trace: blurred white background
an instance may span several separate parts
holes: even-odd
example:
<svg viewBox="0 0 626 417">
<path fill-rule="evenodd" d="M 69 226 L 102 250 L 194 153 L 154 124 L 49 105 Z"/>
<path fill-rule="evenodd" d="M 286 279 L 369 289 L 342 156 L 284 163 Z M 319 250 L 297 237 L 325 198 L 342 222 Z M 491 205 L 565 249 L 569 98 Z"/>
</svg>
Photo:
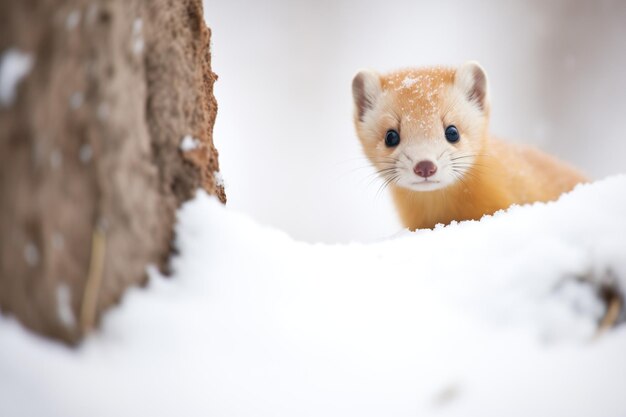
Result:
<svg viewBox="0 0 626 417">
<path fill-rule="evenodd" d="M 626 135 L 622 126 L 626 113 L 626 4 L 623 0 L 583 1 L 433 1 L 389 0 L 377 2 L 352 0 L 299 2 L 284 0 L 250 1 L 236 0 L 205 0 L 205 18 L 213 33 L 213 69 L 219 76 L 215 91 L 219 107 L 214 136 L 227 189 L 229 207 L 247 213 L 260 222 L 280 228 L 298 239 L 314 242 L 372 241 L 393 234 L 401 229 L 386 191 L 377 195 L 379 185 L 362 154 L 352 125 L 351 79 L 358 69 L 366 67 L 384 71 L 408 66 L 457 65 L 471 58 L 480 61 L 490 78 L 492 109 L 492 132 L 507 139 L 531 143 L 576 165 L 595 179 L 625 171 Z"/>
</svg>

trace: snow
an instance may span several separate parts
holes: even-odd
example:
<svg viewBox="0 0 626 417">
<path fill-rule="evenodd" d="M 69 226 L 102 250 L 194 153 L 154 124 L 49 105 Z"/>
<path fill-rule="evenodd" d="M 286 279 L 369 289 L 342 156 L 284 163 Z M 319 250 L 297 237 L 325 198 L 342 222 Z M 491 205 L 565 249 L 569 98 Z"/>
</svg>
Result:
<svg viewBox="0 0 626 417">
<path fill-rule="evenodd" d="M 183 415 L 204 416 L 626 416 L 626 326 L 621 325 L 599 336 L 596 327 L 605 310 L 596 293 L 600 284 L 626 286 L 626 175 L 580 186 L 554 203 L 518 207 L 473 221 L 411 233 L 405 231 L 376 243 L 312 244 L 294 240 L 284 232 L 255 223 L 249 216 L 230 210 L 201 192 L 179 211 L 176 244 L 179 254 L 172 261 L 173 276 L 165 279 L 151 268 L 148 288 L 128 291 L 121 305 L 105 315 L 100 332 L 92 334 L 76 351 L 34 336 L 9 317 L 0 320 L 0 415 L 39 416 Z"/>
<path fill-rule="evenodd" d="M 200 146 L 200 142 L 196 139 L 189 135 L 185 135 L 181 141 L 180 145 L 179 147 L 181 151 L 186 152 L 191 151 L 196 149 Z"/>
<path fill-rule="evenodd" d="M 145 44 L 142 35 L 143 22 L 141 18 L 137 18 L 133 21 L 132 30 L 132 50 L 135 55 L 139 55 L 143 52 Z"/>
<path fill-rule="evenodd" d="M 406 70 L 395 71 L 384 75 L 391 85 L 400 84 L 394 91 L 399 92 L 405 90 L 409 90 L 410 97 L 414 97 L 408 100 L 412 105 L 406 108 L 401 106 L 402 116 L 409 120 L 414 118 L 419 121 L 419 125 L 422 131 L 427 131 L 433 128 L 433 120 L 438 118 L 436 114 L 439 108 L 435 99 L 445 85 L 443 76 L 447 69 L 435 65 L 427 70 L 423 69 L 418 72 L 415 77 L 408 75 L 404 75 Z"/>
<path fill-rule="evenodd" d="M 133 21 L 132 30 L 133 35 L 140 35 L 142 31 L 143 26 L 143 22 L 141 18 L 137 18 Z"/>
<path fill-rule="evenodd" d="M 80 108 L 84 101 L 84 94 L 81 92 L 77 91 L 72 94 L 70 98 L 70 104 L 71 108 L 75 110 L 79 108 Z"/>
<path fill-rule="evenodd" d="M 0 106 L 9 107 L 15 99 L 17 87 L 22 79 L 27 76 L 32 68 L 34 62 L 34 58 L 31 54 L 23 52 L 15 48 L 10 48 L 0 55 Z"/>
<path fill-rule="evenodd" d="M 65 22 L 66 29 L 69 31 L 73 30 L 77 27 L 80 22 L 81 16 L 81 12 L 78 10 L 72 10 L 68 15 Z"/>
<path fill-rule="evenodd" d="M 406 76 L 402 81 L 402 87 L 404 88 L 408 88 L 412 86 L 418 82 L 420 80 L 417 78 L 413 78 L 409 76 Z"/>
<path fill-rule="evenodd" d="M 214 171 L 213 174 L 213 176 L 215 180 L 216 185 L 219 187 L 224 187 L 225 185 L 225 183 L 222 174 L 218 171 Z"/>
<path fill-rule="evenodd" d="M 71 290 L 66 284 L 62 284 L 57 287 L 57 314 L 60 321 L 63 325 L 69 328 L 73 328 L 76 324 L 76 318 L 71 308 Z"/>
<path fill-rule="evenodd" d="M 40 258 L 39 251 L 37 247 L 33 242 L 28 242 L 24 248 L 24 259 L 28 265 L 32 267 L 36 267 L 39 263 Z"/>
</svg>

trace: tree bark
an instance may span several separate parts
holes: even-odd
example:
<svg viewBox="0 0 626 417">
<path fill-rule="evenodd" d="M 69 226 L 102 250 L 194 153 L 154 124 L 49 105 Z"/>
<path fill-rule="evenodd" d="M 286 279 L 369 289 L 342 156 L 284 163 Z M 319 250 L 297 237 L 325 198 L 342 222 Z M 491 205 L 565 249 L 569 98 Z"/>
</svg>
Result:
<svg viewBox="0 0 626 417">
<path fill-rule="evenodd" d="M 74 343 L 96 324 L 103 310 L 117 302 L 127 287 L 145 282 L 147 264 L 165 268 L 169 254 L 176 209 L 200 187 L 225 202 L 225 193 L 219 177 L 218 155 L 213 143 L 212 132 L 217 106 L 212 92 L 216 76 L 211 70 L 210 33 L 203 20 L 202 0 L 123 0 L 101 1 L 59 0 L 0 1 L 0 307 L 3 313 L 17 317 L 24 325 L 41 334 Z"/>
</svg>

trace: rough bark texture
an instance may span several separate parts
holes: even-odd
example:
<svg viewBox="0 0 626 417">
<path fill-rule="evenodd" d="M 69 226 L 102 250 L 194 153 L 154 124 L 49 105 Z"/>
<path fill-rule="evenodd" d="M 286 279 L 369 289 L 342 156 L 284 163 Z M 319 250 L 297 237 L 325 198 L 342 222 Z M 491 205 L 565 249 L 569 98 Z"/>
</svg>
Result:
<svg viewBox="0 0 626 417">
<path fill-rule="evenodd" d="M 95 324 L 102 311 L 117 301 L 128 286 L 144 282 L 146 265 L 167 266 L 176 208 L 200 187 L 225 201 L 224 190 L 214 173 L 219 171 L 217 156 L 211 135 L 216 112 L 210 57 L 210 32 L 204 22 L 201 0 L 143 0 L 90 1 L 72 0 L 22 0 L 0 2 L 0 59 L 11 48 L 33 55 L 33 67 L 18 85 L 14 101 L 0 105 L 0 307 L 4 313 L 17 317 L 23 324 L 39 333 L 73 343 Z M 180 142 L 186 134 L 194 138 L 194 149 L 181 151 Z"/>
</svg>

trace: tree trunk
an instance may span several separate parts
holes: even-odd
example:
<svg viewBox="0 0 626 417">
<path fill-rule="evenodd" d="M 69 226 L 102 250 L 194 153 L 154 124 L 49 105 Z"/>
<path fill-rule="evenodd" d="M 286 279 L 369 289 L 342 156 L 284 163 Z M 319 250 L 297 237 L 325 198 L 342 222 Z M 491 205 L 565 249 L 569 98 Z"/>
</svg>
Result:
<svg viewBox="0 0 626 417">
<path fill-rule="evenodd" d="M 203 20 L 202 0 L 120 0 L 112 1 L 50 0 L 0 1 L 0 309 L 35 331 L 73 344 L 97 322 L 103 310 L 117 302 L 126 288 L 146 281 L 146 265 L 167 266 L 176 207 L 193 196 L 198 186 L 226 201 L 211 133 L 217 108 L 212 89 L 217 76 L 211 71 L 210 32 Z"/>
</svg>

